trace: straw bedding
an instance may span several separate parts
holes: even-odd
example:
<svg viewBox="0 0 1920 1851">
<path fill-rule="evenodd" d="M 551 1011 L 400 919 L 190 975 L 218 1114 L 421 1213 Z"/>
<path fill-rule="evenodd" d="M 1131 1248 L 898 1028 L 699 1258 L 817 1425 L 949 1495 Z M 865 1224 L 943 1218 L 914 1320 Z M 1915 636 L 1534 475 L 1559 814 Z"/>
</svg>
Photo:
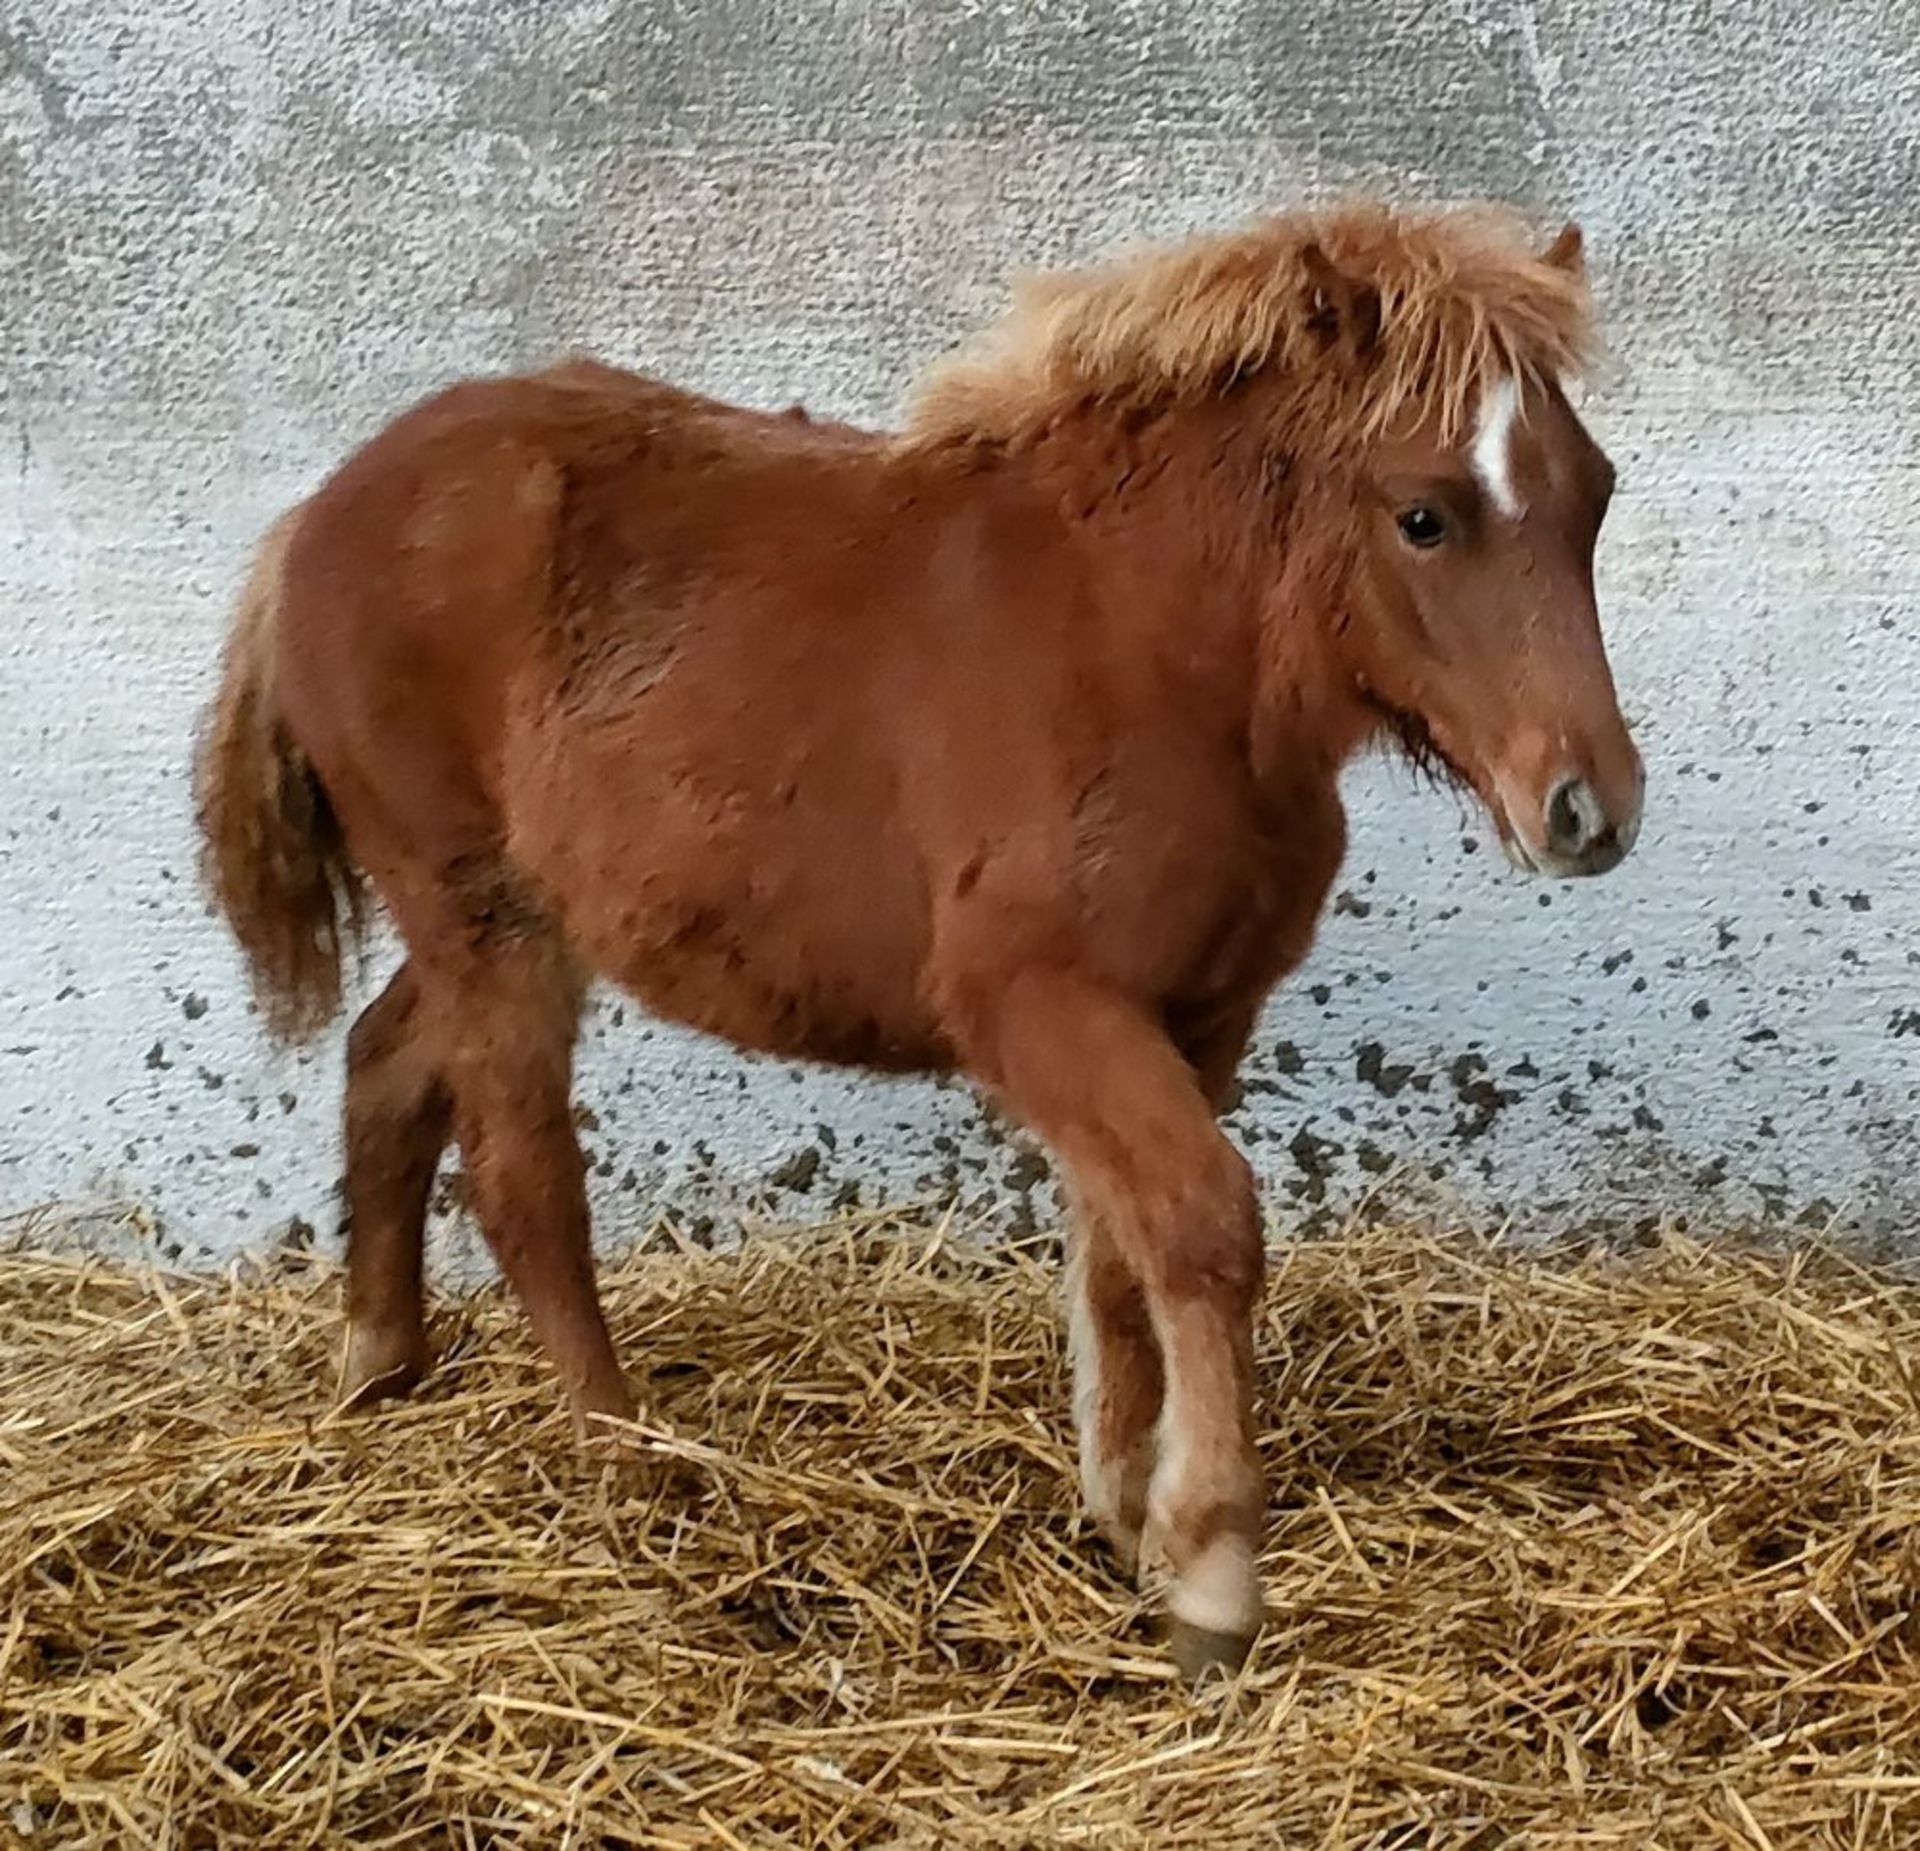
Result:
<svg viewBox="0 0 1920 1851">
<path fill-rule="evenodd" d="M 1866 1846 L 1920 1838 L 1920 1679 L 1914 1597 L 1920 1488 L 1920 1291 L 1820 1247 L 1780 1255 L 1669 1238 L 1634 1254 L 1528 1252 L 1380 1227 L 1278 1251 L 1265 1329 L 1264 1445 L 1274 1482 L 1269 1631 L 1239 1684 L 1186 1693 L 1157 1656 L 1148 1620 L 1076 1516 L 1052 1268 L 1032 1248 L 990 1251 L 933 1226 L 862 1224 L 715 1253 L 644 1251 L 609 1271 L 607 1304 L 649 1410 L 623 1461 L 579 1454 L 513 1309 L 493 1292 L 441 1307 L 444 1364 L 417 1401 L 357 1423 L 328 1420 L 338 1280 L 301 1261 L 211 1283 L 96 1261 L 0 1258 L 0 1836 L 29 1845 L 1334 1846 L 1413 1851 L 1520 1846 Z"/>
</svg>

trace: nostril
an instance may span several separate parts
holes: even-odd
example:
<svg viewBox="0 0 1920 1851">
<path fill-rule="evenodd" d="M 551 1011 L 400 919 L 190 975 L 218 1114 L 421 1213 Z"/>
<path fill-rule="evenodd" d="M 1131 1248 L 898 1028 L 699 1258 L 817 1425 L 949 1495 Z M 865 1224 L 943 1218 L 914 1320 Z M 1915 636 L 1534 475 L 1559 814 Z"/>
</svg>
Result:
<svg viewBox="0 0 1920 1851">
<path fill-rule="evenodd" d="M 1556 853 L 1570 856 L 1582 854 L 1605 830 L 1605 817 L 1596 796 L 1584 779 L 1572 777 L 1561 780 L 1549 797 L 1546 815 L 1546 828 L 1549 846 Z"/>
</svg>

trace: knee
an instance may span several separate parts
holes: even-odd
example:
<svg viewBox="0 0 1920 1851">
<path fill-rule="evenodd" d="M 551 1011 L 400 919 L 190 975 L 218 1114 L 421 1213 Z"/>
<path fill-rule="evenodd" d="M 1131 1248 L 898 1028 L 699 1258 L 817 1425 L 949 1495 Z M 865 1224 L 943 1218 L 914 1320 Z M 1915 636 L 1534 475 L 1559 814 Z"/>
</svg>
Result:
<svg viewBox="0 0 1920 1851">
<path fill-rule="evenodd" d="M 1158 1299 L 1208 1298 L 1250 1311 L 1264 1280 L 1264 1253 L 1257 1192 L 1249 1165 L 1239 1152 L 1223 1142 L 1152 1215 L 1144 1272 L 1150 1292 Z"/>
</svg>

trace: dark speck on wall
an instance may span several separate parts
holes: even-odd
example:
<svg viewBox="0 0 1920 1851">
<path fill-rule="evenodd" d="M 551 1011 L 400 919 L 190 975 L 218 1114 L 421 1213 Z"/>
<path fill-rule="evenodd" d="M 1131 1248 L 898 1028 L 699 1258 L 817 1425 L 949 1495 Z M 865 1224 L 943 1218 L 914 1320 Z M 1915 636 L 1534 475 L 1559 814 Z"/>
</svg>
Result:
<svg viewBox="0 0 1920 1851">
<path fill-rule="evenodd" d="M 1473 1141 L 1490 1131 L 1498 1114 L 1517 1096 L 1497 1086 L 1489 1077 L 1485 1058 L 1476 1051 L 1457 1056 L 1448 1073 L 1456 1095 L 1464 1110 L 1455 1117 L 1454 1135 L 1463 1142 Z"/>
<path fill-rule="evenodd" d="M 1358 1079 L 1370 1085 L 1383 1096 L 1390 1099 L 1398 1095 L 1414 1075 L 1411 1063 L 1387 1063 L 1384 1049 L 1378 1041 L 1369 1041 L 1356 1048 L 1355 1072 Z"/>
<path fill-rule="evenodd" d="M 822 1160 L 822 1153 L 816 1145 L 808 1145 L 793 1153 L 790 1157 L 768 1174 L 766 1181 L 770 1186 L 799 1193 L 805 1193 L 811 1190 L 818 1175 Z"/>
<path fill-rule="evenodd" d="M 1317 1137 L 1303 1126 L 1295 1134 L 1287 1147 L 1301 1174 L 1299 1179 L 1289 1185 L 1292 1194 L 1310 1202 L 1321 1202 L 1326 1196 L 1328 1179 L 1332 1173 L 1331 1159 L 1343 1154 L 1343 1147 L 1333 1141 Z"/>
</svg>

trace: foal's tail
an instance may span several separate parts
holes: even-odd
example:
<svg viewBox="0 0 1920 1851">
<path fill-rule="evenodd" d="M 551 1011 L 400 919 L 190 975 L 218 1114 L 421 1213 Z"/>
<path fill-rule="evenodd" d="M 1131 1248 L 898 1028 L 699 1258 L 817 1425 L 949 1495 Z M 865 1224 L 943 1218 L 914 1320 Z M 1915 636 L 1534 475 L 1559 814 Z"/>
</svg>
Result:
<svg viewBox="0 0 1920 1851">
<path fill-rule="evenodd" d="M 343 952 L 363 926 L 363 889 L 326 790 L 280 715 L 276 688 L 277 626 L 283 556 L 301 512 L 297 507 L 268 530 L 248 576 L 227 642 L 220 689 L 202 719 L 194 767 L 194 791 L 205 881 L 246 957 L 255 998 L 271 1032 L 288 1042 L 309 1039 L 340 1009 Z"/>
</svg>

